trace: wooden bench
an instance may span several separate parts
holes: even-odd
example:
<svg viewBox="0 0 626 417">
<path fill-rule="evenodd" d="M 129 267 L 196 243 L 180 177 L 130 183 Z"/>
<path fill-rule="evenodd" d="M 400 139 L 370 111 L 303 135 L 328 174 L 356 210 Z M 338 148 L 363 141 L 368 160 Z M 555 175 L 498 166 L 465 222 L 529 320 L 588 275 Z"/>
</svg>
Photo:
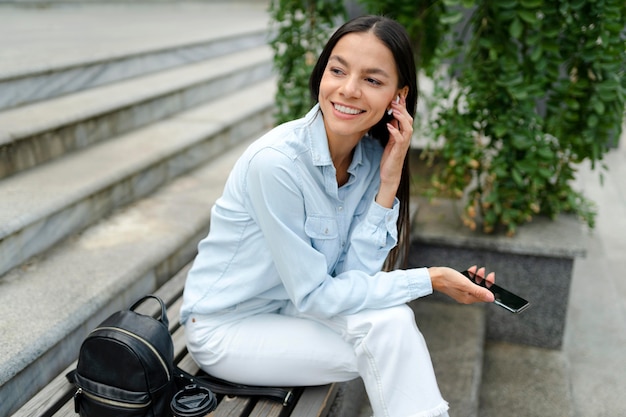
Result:
<svg viewBox="0 0 626 417">
<path fill-rule="evenodd" d="M 217 408 L 211 415 L 215 417 L 322 417 L 328 414 L 337 394 L 338 384 L 330 384 L 325 386 L 304 387 L 293 389 L 296 399 L 290 407 L 286 407 L 274 401 L 247 397 L 218 396 L 219 403 Z M 13 415 L 13 417 L 75 417 L 73 398 L 75 387 L 67 381 L 65 374 L 76 368 L 76 362 L 74 362 Z M 179 323 L 179 313 L 182 300 L 182 293 L 185 279 L 189 266 L 187 266 L 154 293 L 164 301 L 168 308 L 167 313 L 174 345 L 175 361 L 180 368 L 194 375 L 198 373 L 199 369 L 186 350 L 184 335 L 184 329 Z M 136 310 L 143 314 L 158 315 L 158 308 L 152 303 L 145 303 Z"/>
</svg>

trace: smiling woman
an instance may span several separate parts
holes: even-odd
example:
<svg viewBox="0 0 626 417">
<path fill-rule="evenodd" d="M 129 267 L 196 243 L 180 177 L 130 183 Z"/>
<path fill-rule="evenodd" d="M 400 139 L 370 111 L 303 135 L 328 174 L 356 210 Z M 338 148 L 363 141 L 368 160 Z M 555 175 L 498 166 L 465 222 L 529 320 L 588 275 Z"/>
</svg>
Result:
<svg viewBox="0 0 626 417">
<path fill-rule="evenodd" d="M 331 36 L 310 76 L 311 95 L 317 103 L 304 118 L 282 124 L 254 142 L 238 160 L 227 182 L 223 194 L 212 209 L 210 234 L 199 243 L 197 256 L 187 278 L 181 315 L 189 351 L 203 370 L 218 377 L 245 384 L 280 386 L 318 385 L 362 377 L 376 417 L 446 416 L 448 407 L 438 389 L 426 344 L 406 303 L 438 290 L 463 303 L 492 302 L 493 294 L 448 267 L 394 269 L 402 252 L 407 249 L 409 186 L 408 153 L 417 98 L 416 71 L 407 33 L 396 21 L 376 16 L 364 16 L 346 23 Z M 494 274 L 472 265 L 471 272 L 492 281 Z"/>
</svg>

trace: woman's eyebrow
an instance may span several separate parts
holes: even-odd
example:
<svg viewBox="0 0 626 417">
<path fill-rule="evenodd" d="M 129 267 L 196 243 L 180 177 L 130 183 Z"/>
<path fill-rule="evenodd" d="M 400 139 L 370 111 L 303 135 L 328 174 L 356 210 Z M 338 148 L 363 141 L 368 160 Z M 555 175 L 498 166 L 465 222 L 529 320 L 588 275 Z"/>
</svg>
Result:
<svg viewBox="0 0 626 417">
<path fill-rule="evenodd" d="M 369 74 L 374 74 L 381 75 L 388 78 L 390 77 L 388 73 L 382 69 L 378 68 L 374 67 L 376 68 L 368 68 L 364 70 L 364 73 Z M 340 56 L 336 55 L 332 55 L 329 59 L 329 62 L 334 60 L 335 61 L 339 62 L 340 64 L 349 68 L 350 66 L 347 61 Z"/>
</svg>

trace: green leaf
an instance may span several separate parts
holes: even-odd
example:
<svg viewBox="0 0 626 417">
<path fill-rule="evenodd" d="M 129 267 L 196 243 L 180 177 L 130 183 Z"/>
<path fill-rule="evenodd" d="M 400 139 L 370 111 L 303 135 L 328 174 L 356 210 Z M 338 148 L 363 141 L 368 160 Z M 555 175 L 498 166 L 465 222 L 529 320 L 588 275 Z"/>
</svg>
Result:
<svg viewBox="0 0 626 417">
<path fill-rule="evenodd" d="M 571 109 L 575 110 L 579 110 L 580 108 L 580 106 L 579 101 L 571 98 L 566 98 L 565 101 L 566 105 Z"/>
<path fill-rule="evenodd" d="M 535 46 L 532 50 L 529 57 L 531 61 L 536 63 L 541 57 L 543 53 L 543 51 L 541 45 L 535 45 Z"/>
<path fill-rule="evenodd" d="M 546 29 L 542 31 L 543 36 L 547 39 L 549 39 L 556 38 L 559 34 L 561 32 L 561 28 L 560 27 L 555 25 L 556 26 L 551 27 L 547 27 Z"/>
<path fill-rule="evenodd" d="M 601 100 L 605 102 L 610 102 L 616 99 L 617 97 L 617 91 L 612 89 L 604 88 L 603 89 L 604 85 L 599 85 L 597 89 L 597 93 Z"/>
<path fill-rule="evenodd" d="M 533 25 L 537 23 L 538 21 L 537 15 L 536 12 L 533 12 L 524 10 L 520 10 L 519 12 L 518 10 L 518 16 L 523 20 L 528 23 Z"/>
<path fill-rule="evenodd" d="M 529 95 L 527 89 L 523 87 L 519 87 L 514 89 L 509 89 L 509 91 L 511 95 L 514 99 L 522 101 L 527 99 Z"/>
<path fill-rule="evenodd" d="M 522 172 L 531 175 L 534 173 L 537 167 L 535 161 L 531 161 L 524 160 L 517 162 L 517 166 L 521 171 Z"/>
<path fill-rule="evenodd" d="M 577 122 L 579 121 L 579 117 L 578 113 L 574 112 L 568 110 L 568 111 L 563 112 L 563 118 L 568 121 L 571 122 Z"/>
<path fill-rule="evenodd" d="M 523 26 L 521 22 L 518 18 L 515 18 L 509 28 L 509 33 L 513 38 L 518 39 L 520 38 L 523 30 Z"/>
<path fill-rule="evenodd" d="M 493 131 L 496 137 L 499 138 L 503 137 L 503 136 L 507 133 L 508 129 L 505 125 L 498 124 L 493 127 Z"/>
<path fill-rule="evenodd" d="M 544 159 L 549 160 L 553 159 L 555 154 L 554 153 L 550 148 L 546 147 L 541 147 L 537 149 L 537 153 L 540 157 Z"/>
<path fill-rule="evenodd" d="M 596 99 L 597 100 L 593 100 L 591 104 L 592 104 L 593 107 L 595 112 L 599 115 L 603 115 L 605 111 L 605 106 L 604 102 L 601 101 Z"/>
<path fill-rule="evenodd" d="M 524 183 L 522 176 L 519 171 L 515 168 L 514 167 L 511 171 L 511 175 L 516 184 L 521 187 L 525 184 Z"/>
<path fill-rule="evenodd" d="M 520 0 L 520 4 L 525 8 L 529 8 L 533 9 L 539 7 L 543 4 L 543 1 L 541 0 Z"/>
<path fill-rule="evenodd" d="M 553 174 L 551 170 L 548 169 L 543 167 L 539 167 L 538 170 L 539 173 L 541 177 L 545 178 L 543 179 L 548 179 L 552 178 Z"/>
<path fill-rule="evenodd" d="M 512 139 L 512 143 L 513 147 L 520 150 L 524 150 L 529 148 L 532 144 L 530 140 L 527 137 L 520 134 L 514 134 Z"/>
<path fill-rule="evenodd" d="M 494 3 L 496 7 L 498 7 L 502 9 L 512 9 L 516 7 L 518 3 L 517 0 L 501 0 Z"/>
<path fill-rule="evenodd" d="M 456 13 L 450 14 L 442 16 L 440 22 L 446 25 L 453 25 L 459 22 L 463 19 L 463 14 L 462 12 L 458 12 Z"/>
</svg>

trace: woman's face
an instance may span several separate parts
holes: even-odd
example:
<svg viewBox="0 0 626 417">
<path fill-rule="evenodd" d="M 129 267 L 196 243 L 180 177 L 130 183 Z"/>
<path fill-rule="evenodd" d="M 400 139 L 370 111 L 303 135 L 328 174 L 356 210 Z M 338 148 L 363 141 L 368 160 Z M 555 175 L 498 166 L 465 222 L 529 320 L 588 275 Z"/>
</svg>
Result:
<svg viewBox="0 0 626 417">
<path fill-rule="evenodd" d="M 338 41 L 332 51 L 321 80 L 318 100 L 324 116 L 326 130 L 329 140 L 348 140 L 355 143 L 364 135 L 381 119 L 398 93 L 398 76 L 394 59 L 391 52 L 373 33 L 351 33 L 344 36 Z"/>
</svg>

